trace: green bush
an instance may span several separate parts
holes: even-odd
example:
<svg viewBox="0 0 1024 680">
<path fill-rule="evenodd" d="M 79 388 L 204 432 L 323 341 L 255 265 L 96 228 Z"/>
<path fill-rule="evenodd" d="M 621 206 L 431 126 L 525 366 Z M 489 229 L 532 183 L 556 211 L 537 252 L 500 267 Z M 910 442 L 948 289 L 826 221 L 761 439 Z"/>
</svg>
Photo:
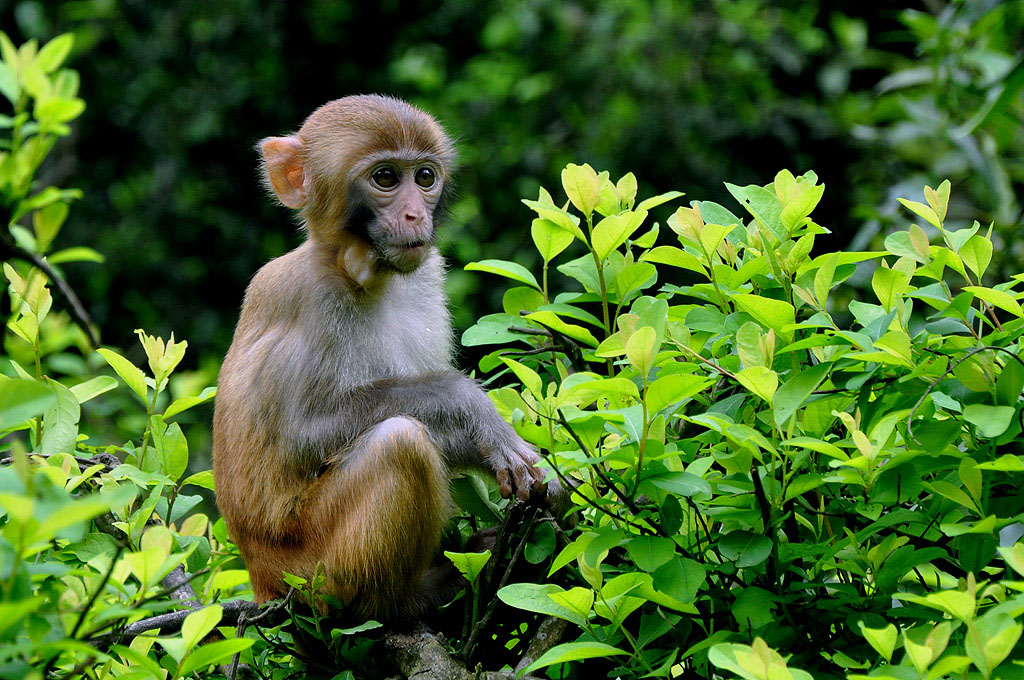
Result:
<svg viewBox="0 0 1024 680">
<path fill-rule="evenodd" d="M 682 196 L 677 191 L 637 201 L 637 181 L 630 173 L 614 183 L 588 166 L 569 165 L 561 174 L 566 203 L 544 190 L 525 204 L 537 214 L 530 229 L 542 265 L 537 273 L 510 261 L 484 260 L 466 268 L 510 278 L 501 313 L 483 317 L 463 336 L 463 344 L 491 350 L 480 362 L 498 409 L 544 454 L 552 473 L 573 489 L 569 523 L 500 500 L 491 479 L 468 475 L 453 483 L 459 510 L 452 534 L 499 524 L 494 557 L 447 551 L 467 579 L 467 592 L 439 614 L 453 651 L 471 666 L 514 666 L 547 623 L 564 619 L 572 633 L 526 666 L 551 678 L 725 676 L 764 680 L 789 677 L 998 678 L 1020 676 L 1024 578 L 1023 497 L 1020 493 L 1023 371 L 1019 274 L 1000 284 L 983 280 L 993 256 L 989 230 L 945 228 L 950 184 L 925 189 L 923 202 L 902 200 L 919 223 L 885 238 L 885 251 L 812 254 L 815 238 L 828 231 L 810 217 L 825 190 L 814 175 L 780 172 L 767 187 L 726 185 L 745 215 L 705 200 L 675 210 L 662 229 L 649 215 Z M 213 398 L 214 391 L 168 394 L 187 344 L 139 333 L 146 371 L 111 348 L 91 349 L 87 319 L 75 317 L 57 266 L 89 251 L 50 251 L 74 193 L 40 186 L 35 170 L 75 112 L 74 75 L 58 69 L 69 40 L 15 48 L 1 37 L 0 89 L 18 112 L 1 128 L 0 203 L 7 215 L 5 277 L 12 308 L 5 329 L 0 411 L 0 678 L 220 677 L 238 660 L 261 677 L 384 677 L 384 632 L 377 623 L 343 624 L 287 600 L 246 621 L 249 580 L 222 523 L 196 510 L 215 482 L 207 469 L 189 474 L 189 443 L 179 423 L 188 410 Z M 137 424 L 127 441 L 98 441 L 86 426 L 90 417 Z M 300 592 L 318 584 L 292 579 Z"/>
<path fill-rule="evenodd" d="M 533 670 L 558 663 L 570 677 L 591 677 L 597 667 L 621 678 L 728 672 L 752 680 L 773 677 L 940 677 L 954 673 L 1002 677 L 1019 674 L 1024 545 L 1013 541 L 1021 534 L 1020 454 L 1023 314 L 1014 288 L 1024 276 L 989 287 L 981 283 L 992 256 L 992 243 L 979 226 L 952 231 L 944 227 L 950 184 L 924 188 L 926 202 L 901 201 L 921 222 L 887 237 L 884 251 L 811 255 L 815 238 L 828 231 L 810 217 L 824 190 L 812 172 L 799 177 L 782 170 L 767 187 L 726 185 L 746 213 L 745 220 L 717 203 L 698 201 L 677 210 L 666 222 L 678 245 L 656 245 L 659 225 L 647 226 L 649 211 L 677 193 L 636 202 L 636 180 L 628 174 L 616 183 L 587 166 L 568 165 L 561 177 L 569 202 L 560 207 L 546 190 L 527 204 L 536 214 L 531 233 L 545 264 L 539 277 L 512 262 L 486 261 L 469 266 L 515 280 L 503 298 L 504 313 L 485 317 L 462 337 L 465 344 L 502 345 L 480 363 L 483 370 L 502 369 L 517 384 L 492 391 L 494 402 L 559 473 L 581 481 L 574 495 L 579 526 L 572 541 L 553 554 L 544 584 L 510 584 L 497 595 L 519 609 L 561 617 L 579 627 L 579 636 L 534 662 Z M 842 284 L 858 273 L 871 279 L 866 299 L 853 299 Z M 582 256 L 562 255 L 578 241 Z"/>
</svg>

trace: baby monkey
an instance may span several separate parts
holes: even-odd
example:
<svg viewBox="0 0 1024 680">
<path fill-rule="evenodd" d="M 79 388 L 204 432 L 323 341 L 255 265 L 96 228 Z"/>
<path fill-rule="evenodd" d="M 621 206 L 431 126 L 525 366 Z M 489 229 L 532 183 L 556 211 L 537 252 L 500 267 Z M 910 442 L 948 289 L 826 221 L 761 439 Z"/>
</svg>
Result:
<svg viewBox="0 0 1024 680">
<path fill-rule="evenodd" d="M 247 563 L 258 602 L 284 594 L 283 571 L 309 578 L 321 562 L 327 578 L 324 590 L 359 615 L 386 620 L 410 620 L 445 595 L 445 567 L 431 567 L 449 507 L 449 469 L 476 464 L 494 472 L 503 496 L 525 499 L 559 491 L 555 481 L 546 488 L 535 451 L 503 421 L 480 386 L 453 367 L 451 329 L 444 289 L 444 264 L 434 244 L 436 224 L 455 159 L 451 141 L 431 116 L 401 100 L 368 94 L 335 100 L 317 109 L 294 135 L 262 140 L 263 179 L 282 204 L 298 211 L 309 237 L 300 247 L 264 265 L 249 284 L 233 341 L 220 373 L 214 420 L 213 456 L 218 505 Z"/>
</svg>

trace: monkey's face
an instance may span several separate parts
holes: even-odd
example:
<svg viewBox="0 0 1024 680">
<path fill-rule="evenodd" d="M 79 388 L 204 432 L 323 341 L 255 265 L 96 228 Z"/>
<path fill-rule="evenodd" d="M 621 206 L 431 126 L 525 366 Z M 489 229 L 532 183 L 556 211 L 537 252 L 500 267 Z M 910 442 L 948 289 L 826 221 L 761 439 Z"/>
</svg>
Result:
<svg viewBox="0 0 1024 680">
<path fill-rule="evenodd" d="M 376 252 L 381 266 L 405 273 L 415 270 L 424 259 L 435 239 L 434 220 L 443 191 L 443 178 L 440 163 L 428 156 L 410 154 L 401 156 L 386 155 L 365 164 L 355 179 L 349 213 L 343 228 L 353 235 L 366 239 Z"/>
</svg>

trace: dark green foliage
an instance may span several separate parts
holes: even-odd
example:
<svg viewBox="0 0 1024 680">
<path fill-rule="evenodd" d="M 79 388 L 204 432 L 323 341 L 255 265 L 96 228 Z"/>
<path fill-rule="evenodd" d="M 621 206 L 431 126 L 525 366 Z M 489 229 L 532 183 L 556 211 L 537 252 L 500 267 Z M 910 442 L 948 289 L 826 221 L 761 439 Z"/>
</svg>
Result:
<svg viewBox="0 0 1024 680">
<path fill-rule="evenodd" d="M 470 189 L 456 209 L 456 224 L 472 225 L 510 196 L 530 195 L 525 208 L 501 207 L 494 229 L 523 223 L 518 211 L 532 211 L 530 254 L 516 242 L 516 263 L 465 240 L 463 283 L 500 275 L 513 283 L 462 340 L 475 351 L 497 409 L 543 452 L 552 473 L 574 483 L 572 523 L 560 527 L 536 509 L 501 502 L 491 480 L 470 474 L 454 482 L 459 510 L 450 530 L 452 548 L 469 532 L 511 517 L 493 555 L 445 551 L 467 579 L 467 592 L 436 615 L 456 654 L 489 670 L 517 663 L 544 614 L 570 623 L 565 640 L 531 665 L 534 673 L 552 678 L 721 676 L 746 678 L 1016 678 L 1024 652 L 1021 458 L 1024 314 L 1004 211 L 1012 211 L 1018 168 L 1002 155 L 1019 146 L 1021 134 L 1004 120 L 1020 113 L 1016 65 L 982 50 L 997 67 L 960 99 L 997 112 L 976 121 L 990 171 L 1007 179 L 993 194 L 963 173 L 963 198 L 946 182 L 888 192 L 901 206 L 896 228 L 866 253 L 822 247 L 836 225 L 819 214 L 829 197 L 815 173 L 779 172 L 768 186 L 749 184 L 742 169 L 709 199 L 676 209 L 680 192 L 651 196 L 631 173 L 614 182 L 588 165 L 567 164 L 555 194 L 515 180 L 489 196 L 479 135 L 467 146 Z M 43 161 L 82 109 L 76 73 L 61 68 L 71 38 L 16 47 L 0 35 L 0 89 L 13 114 L 0 120 L 0 206 L 7 217 L 4 272 L 8 296 L 0 400 L 0 678 L 219 677 L 236 654 L 264 677 L 380 677 L 389 672 L 376 622 L 344 623 L 289 601 L 279 620 L 237 628 L 229 614 L 251 594 L 248 577 L 222 524 L 201 511 L 202 494 L 216 487 L 211 473 L 190 459 L 206 440 L 186 423 L 214 394 L 202 374 L 174 376 L 188 345 L 139 332 L 140 346 L 130 352 L 91 348 L 83 319 L 72 319 L 60 294 L 61 264 L 102 259 L 93 250 L 54 246 L 74 231 L 67 204 L 80 196 Z M 926 49 L 952 58 L 946 39 L 1011 54 L 1020 34 L 1001 35 L 993 21 L 1019 27 L 1019 4 L 1005 3 L 974 15 L 966 2 L 947 9 L 935 23 L 916 13 L 903 15 Z M 459 102 L 467 126 L 488 118 L 483 102 L 507 64 L 487 62 L 452 77 L 472 85 L 462 94 L 431 70 L 443 51 L 409 51 L 388 75 Z M 67 4 L 61 20 L 93 22 L 104 11 L 126 37 L 133 22 L 158 11 L 169 36 L 184 21 L 200 42 L 231 34 L 234 5 L 146 9 Z M 212 180 L 202 202 L 166 189 L 192 170 L 192 162 L 171 165 L 174 183 L 87 185 L 85 212 L 108 200 L 143 206 L 157 193 L 170 213 L 217 224 L 225 187 Z M 748 2 L 722 6 L 708 21 L 742 26 L 766 54 L 777 55 L 776 31 L 813 32 L 814 16 Z M 130 624 L 179 608 L 162 579 L 178 567 L 188 572 L 201 608 L 162 633 L 128 634 Z M 493 20 L 480 29 L 487 49 L 547 58 L 570 54 L 529 39 L 536 27 Z M 572 23 L 574 5 L 532 7 L 559 35 L 588 36 L 575 46 L 585 66 L 589 39 L 618 33 L 603 23 Z M 508 80 L 527 121 L 547 98 L 569 111 L 581 104 L 514 68 Z M 311 40 L 322 46 L 350 19 L 343 4 L 316 3 Z M 127 210 L 124 225 L 159 247 L 179 234 L 154 211 L 164 233 Z M 647 11 L 601 5 L 593 14 L 627 29 Z M 590 109 L 579 108 L 576 133 L 590 149 L 618 149 L 603 136 L 587 137 Z M 164 289 L 178 305 L 194 292 L 163 265 Z M 911 95 L 942 102 L 969 79 L 957 76 L 943 92 L 922 83 Z M 472 12 L 455 2 L 425 25 L 432 31 Z M 24 1 L 14 10 L 23 27 L 48 20 Z M 832 30 L 857 45 L 857 22 L 834 18 Z M 529 148 L 529 135 L 510 124 L 508 148 Z M 495 177 L 534 172 L 513 157 Z M 997 218 L 995 229 L 972 221 L 978 205 Z M 671 168 L 672 159 L 653 154 L 636 165 Z M 535 175 L 566 159 L 542 154 Z M 117 280 L 108 262 L 94 292 Z M 317 589 L 316 579 L 291 581 L 300 593 Z M 146 46 L 154 60 L 169 59 L 156 42 Z M 616 134 L 648 124 L 627 118 Z M 131 159 L 162 157 L 154 145 Z"/>
<path fill-rule="evenodd" d="M 936 179 L 932 167 L 953 180 L 964 209 L 955 206 L 953 220 L 991 214 L 1008 239 L 1020 190 L 1021 98 L 1013 68 L 1021 46 L 1021 2 L 936 4 L 933 14 L 901 13 L 879 3 L 743 2 L 718 3 L 596 2 L 479 3 L 467 0 L 415 3 L 325 2 L 321 0 L 146 3 L 88 2 L 45 3 L 19 0 L 0 14 L 0 23 L 39 39 L 74 30 L 79 46 L 70 58 L 82 74 L 83 97 L 91 104 L 74 139 L 59 147 L 48 174 L 85 190 L 85 197 L 69 220 L 67 238 L 105 253 L 111 267 L 81 267 L 69 273 L 111 342 L 126 345 L 135 326 L 187 335 L 202 356 L 218 357 L 226 350 L 244 285 L 262 263 L 292 247 L 300 238 L 288 214 L 263 196 L 256 181 L 254 143 L 262 137 L 295 129 L 309 112 L 328 99 L 357 92 L 382 91 L 408 97 L 438 116 L 456 136 L 464 165 L 444 251 L 454 262 L 450 288 L 459 325 L 464 328 L 500 302 L 460 265 L 487 257 L 509 259 L 521 250 L 527 220 L 518 197 L 536 194 L 537 182 L 577 158 L 620 174 L 634 169 L 654 191 L 681 186 L 709 200 L 726 201 L 725 180 L 744 185 L 774 173 L 781 158 L 850 189 L 828 194 L 819 212 L 836 229 L 830 245 L 839 249 L 866 222 L 863 238 L 890 225 L 896 203 L 888 188 L 903 181 L 902 193 Z M 953 133 L 989 103 L 992 111 L 967 139 Z"/>
</svg>

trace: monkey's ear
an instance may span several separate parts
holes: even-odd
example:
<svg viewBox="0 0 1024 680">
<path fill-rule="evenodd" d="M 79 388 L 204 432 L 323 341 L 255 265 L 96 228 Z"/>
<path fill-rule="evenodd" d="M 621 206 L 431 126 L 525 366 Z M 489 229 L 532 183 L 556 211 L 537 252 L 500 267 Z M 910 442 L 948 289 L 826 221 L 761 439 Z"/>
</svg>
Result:
<svg viewBox="0 0 1024 680">
<path fill-rule="evenodd" d="M 259 143 L 264 162 L 264 178 L 279 199 L 286 207 L 298 209 L 304 206 L 308 198 L 310 182 L 305 166 L 304 147 L 300 139 L 296 136 L 266 138 Z"/>
</svg>

